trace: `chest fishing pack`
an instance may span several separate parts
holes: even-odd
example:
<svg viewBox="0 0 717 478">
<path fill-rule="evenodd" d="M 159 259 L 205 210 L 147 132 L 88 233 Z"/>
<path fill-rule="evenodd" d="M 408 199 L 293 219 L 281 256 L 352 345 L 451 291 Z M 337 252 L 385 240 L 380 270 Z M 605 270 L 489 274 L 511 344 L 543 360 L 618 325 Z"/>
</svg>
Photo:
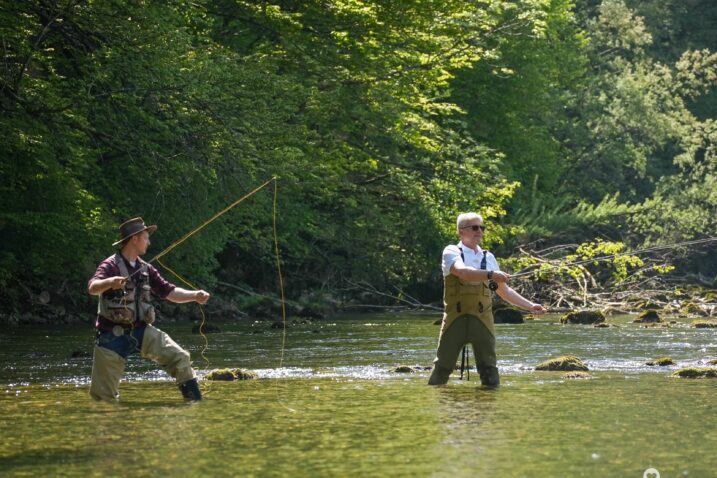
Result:
<svg viewBox="0 0 717 478">
<path fill-rule="evenodd" d="M 148 264 L 140 259 L 140 269 L 131 275 L 122 256 L 118 252 L 114 258 L 122 276 L 129 279 L 121 289 L 111 289 L 99 295 L 98 314 L 104 318 L 115 323 L 128 326 L 138 322 L 143 322 L 147 324 L 153 324 L 156 315 L 154 307 L 151 303 L 151 288 L 149 282 Z"/>
</svg>

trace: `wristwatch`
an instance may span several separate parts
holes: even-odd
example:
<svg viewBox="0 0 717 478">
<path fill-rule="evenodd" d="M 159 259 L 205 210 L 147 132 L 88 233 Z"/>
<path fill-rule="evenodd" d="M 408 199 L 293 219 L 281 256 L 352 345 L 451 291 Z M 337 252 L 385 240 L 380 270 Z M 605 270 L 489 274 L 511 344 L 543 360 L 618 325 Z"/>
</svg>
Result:
<svg viewBox="0 0 717 478">
<path fill-rule="evenodd" d="M 487 272 L 487 276 L 488 280 L 491 280 L 493 276 L 493 272 L 494 271 L 490 270 Z"/>
</svg>

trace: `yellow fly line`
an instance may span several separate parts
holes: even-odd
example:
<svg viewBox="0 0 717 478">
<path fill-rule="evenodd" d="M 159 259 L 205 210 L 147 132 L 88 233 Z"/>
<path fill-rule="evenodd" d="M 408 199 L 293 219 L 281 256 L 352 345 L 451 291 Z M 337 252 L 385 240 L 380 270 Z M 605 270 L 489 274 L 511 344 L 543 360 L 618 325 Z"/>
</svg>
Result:
<svg viewBox="0 0 717 478">
<path fill-rule="evenodd" d="M 261 190 L 273 181 L 274 186 L 272 220 L 274 249 L 280 289 L 282 326 L 282 338 L 279 369 L 283 367 L 284 354 L 286 338 L 286 314 L 283 278 L 281 266 L 277 226 L 278 177 L 274 176 L 253 190 L 232 203 L 205 221 L 199 226 L 186 234 L 154 257 L 149 262 L 157 261 L 159 265 L 171 273 L 191 289 L 199 288 L 165 264 L 160 259 L 181 244 L 239 204 Z M 207 365 L 210 363 L 205 354 L 208 347 L 208 340 L 204 332 L 204 328 L 206 321 L 206 316 L 204 312 L 204 308 L 201 304 L 197 304 L 199 308 L 202 318 L 198 331 L 205 342 L 200 354 Z M 288 410 L 295 411 L 281 403 Z"/>
</svg>

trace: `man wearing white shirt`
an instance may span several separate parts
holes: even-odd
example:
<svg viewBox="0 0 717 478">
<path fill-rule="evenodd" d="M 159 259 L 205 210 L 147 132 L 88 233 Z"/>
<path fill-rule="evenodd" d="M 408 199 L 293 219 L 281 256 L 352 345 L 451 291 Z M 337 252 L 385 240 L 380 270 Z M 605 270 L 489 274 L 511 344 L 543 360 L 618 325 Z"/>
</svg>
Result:
<svg viewBox="0 0 717 478">
<path fill-rule="evenodd" d="M 482 240 L 485 229 L 482 218 L 479 214 L 471 212 L 459 215 L 457 219 L 457 231 L 461 241 L 456 245 L 449 245 L 443 250 L 442 265 L 444 280 L 444 313 L 434 366 L 428 384 L 433 385 L 446 384 L 454 368 L 459 354 L 464 345 L 471 342 L 482 385 L 493 386 L 499 385 L 499 377 L 495 348 L 495 330 L 492 312 L 492 288 L 504 301 L 537 315 L 547 312 L 544 307 L 525 298 L 508 285 L 509 275 L 501 271 L 495 258 L 490 252 L 482 250 L 479 245 Z"/>
</svg>

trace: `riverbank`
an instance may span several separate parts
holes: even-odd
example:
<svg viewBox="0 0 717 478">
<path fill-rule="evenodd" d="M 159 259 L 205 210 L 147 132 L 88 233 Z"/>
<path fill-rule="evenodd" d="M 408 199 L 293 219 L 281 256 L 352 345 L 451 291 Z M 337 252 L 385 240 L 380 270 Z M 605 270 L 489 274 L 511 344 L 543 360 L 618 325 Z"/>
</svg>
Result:
<svg viewBox="0 0 717 478">
<path fill-rule="evenodd" d="M 634 314 L 654 310 L 663 318 L 717 319 L 717 290 L 698 284 L 685 283 L 672 285 L 661 284 L 657 287 L 625 290 L 590 290 L 572 288 L 562 283 L 543 284 L 522 280 L 513 286 L 525 296 L 544 304 L 554 313 L 565 313 L 581 310 L 597 311 L 607 317 L 623 314 Z M 158 320 L 162 322 L 216 320 L 253 320 L 282 321 L 282 302 L 277 295 L 256 293 L 246 288 L 220 283 L 210 302 L 201 308 L 195 304 L 179 304 L 157 301 Z M 289 320 L 299 319 L 320 320 L 348 313 L 392 312 L 396 313 L 418 311 L 441 313 L 441 302 L 424 304 L 415 299 L 410 300 L 378 291 L 350 295 L 321 291 L 311 294 L 305 294 L 298 298 L 285 300 L 283 308 Z M 11 326 L 94 323 L 96 302 L 92 297 L 77 299 L 42 292 L 36 295 L 29 294 L 22 311 L 0 313 L 0 325 Z"/>
</svg>

